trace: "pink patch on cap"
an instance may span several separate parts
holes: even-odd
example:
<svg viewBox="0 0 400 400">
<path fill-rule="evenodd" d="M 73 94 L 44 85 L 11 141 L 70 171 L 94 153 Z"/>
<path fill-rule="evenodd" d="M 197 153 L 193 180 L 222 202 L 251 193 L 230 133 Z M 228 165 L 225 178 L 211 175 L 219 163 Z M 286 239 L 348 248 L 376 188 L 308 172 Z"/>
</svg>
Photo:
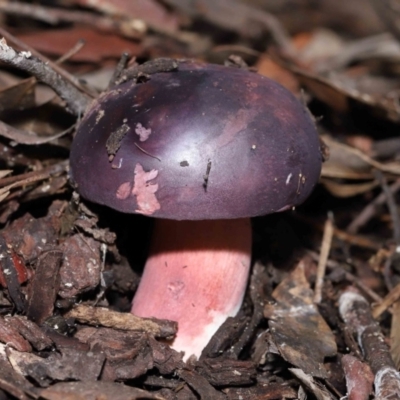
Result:
<svg viewBox="0 0 400 400">
<path fill-rule="evenodd" d="M 157 199 L 155 194 L 158 189 L 158 184 L 152 184 L 147 182 L 156 178 L 158 174 L 158 170 L 154 169 L 148 172 L 144 171 L 142 166 L 138 163 L 135 167 L 135 171 L 134 186 L 132 190 L 132 194 L 136 196 L 137 203 L 138 207 L 135 211 L 142 214 L 146 215 L 150 215 L 161 208 L 160 204 Z"/>
<path fill-rule="evenodd" d="M 140 123 L 138 123 L 136 124 L 135 133 L 140 136 L 138 137 L 141 139 L 138 139 L 142 142 L 146 141 L 149 137 L 151 133 L 151 128 L 147 129 Z"/>
<path fill-rule="evenodd" d="M 132 189 L 132 183 L 130 182 L 123 182 L 118 188 L 116 193 L 116 197 L 121 200 L 124 200 L 129 197 L 130 194 Z"/>
</svg>

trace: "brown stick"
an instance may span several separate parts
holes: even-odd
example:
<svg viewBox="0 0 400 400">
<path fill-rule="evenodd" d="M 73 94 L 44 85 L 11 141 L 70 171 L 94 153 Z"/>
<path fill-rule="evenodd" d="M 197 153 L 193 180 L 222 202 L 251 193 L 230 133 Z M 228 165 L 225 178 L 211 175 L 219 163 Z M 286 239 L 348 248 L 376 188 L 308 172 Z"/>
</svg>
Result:
<svg viewBox="0 0 400 400">
<path fill-rule="evenodd" d="M 4 38 L 0 40 L 0 60 L 7 64 L 29 73 L 48 85 L 64 100 L 65 100 L 71 112 L 79 116 L 83 114 L 91 100 L 90 97 L 78 89 L 69 81 L 64 78 L 49 65 L 38 58 L 33 56 L 31 52 L 25 51 L 18 52 L 8 45 Z"/>
</svg>

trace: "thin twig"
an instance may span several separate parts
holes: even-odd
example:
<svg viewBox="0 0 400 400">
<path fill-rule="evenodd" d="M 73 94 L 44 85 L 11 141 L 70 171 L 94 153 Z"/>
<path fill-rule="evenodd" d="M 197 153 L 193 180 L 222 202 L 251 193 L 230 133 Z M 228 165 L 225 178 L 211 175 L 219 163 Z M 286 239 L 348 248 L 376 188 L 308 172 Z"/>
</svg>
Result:
<svg viewBox="0 0 400 400">
<path fill-rule="evenodd" d="M 386 193 L 382 192 L 360 212 L 348 226 L 346 230 L 348 233 L 355 234 L 361 229 L 361 227 L 368 223 L 369 220 L 375 216 L 378 206 L 382 205 L 386 200 Z M 389 188 L 390 192 L 394 195 L 398 191 L 400 190 L 400 179 L 397 179 Z"/>
<path fill-rule="evenodd" d="M 353 235 L 349 234 L 346 232 L 335 227 L 334 231 L 334 235 L 339 239 L 351 245 L 357 246 L 376 251 L 380 249 L 382 246 L 379 242 L 375 241 L 363 236 L 359 235 Z"/>
<path fill-rule="evenodd" d="M 240 53 L 251 56 L 259 58 L 262 54 L 261 52 L 248 47 L 243 45 L 230 44 L 228 45 L 218 45 L 212 48 L 211 52 L 215 53 L 226 52 L 232 54 L 240 54 Z"/>
<path fill-rule="evenodd" d="M 109 88 L 116 85 L 116 83 L 119 79 L 122 73 L 125 69 L 127 65 L 129 57 L 129 53 L 125 52 L 121 55 L 121 57 L 114 71 L 113 75 L 110 80 L 108 87 Z"/>
<path fill-rule="evenodd" d="M 390 292 L 393 288 L 392 273 L 392 265 L 396 257 L 397 259 L 399 254 L 395 251 L 394 251 L 387 257 L 382 270 L 382 273 L 386 287 Z"/>
<path fill-rule="evenodd" d="M 134 144 L 140 151 L 141 151 L 145 154 L 151 157 L 156 159 L 161 162 L 161 159 L 160 158 L 156 156 L 151 154 L 138 145 L 135 141 Z"/>
<path fill-rule="evenodd" d="M 327 265 L 328 269 L 333 270 L 339 270 L 343 275 L 346 280 L 350 282 L 371 299 L 375 302 L 379 303 L 383 301 L 383 298 L 380 296 L 361 281 L 358 277 L 351 273 L 346 270 L 344 266 L 343 266 L 337 261 L 331 259 L 327 259 Z M 314 251 L 309 250 L 308 253 L 314 260 L 318 261 L 320 258 L 320 254 Z"/>
<path fill-rule="evenodd" d="M 334 230 L 333 221 L 333 214 L 329 211 L 328 216 L 325 224 L 324 231 L 321 248 L 320 256 L 318 264 L 316 282 L 315 286 L 314 303 L 320 303 L 322 299 L 322 291 L 327 262 L 329 254 L 331 247 Z"/>
<path fill-rule="evenodd" d="M 8 64 L 33 75 L 39 80 L 47 84 L 67 103 L 68 107 L 75 115 L 79 116 L 83 114 L 92 99 L 86 94 L 79 90 L 69 81 L 63 77 L 48 64 L 26 51 L 18 52 L 8 45 L 4 38 L 0 40 L 0 60 Z"/>
<path fill-rule="evenodd" d="M 170 58 L 156 58 L 158 59 L 151 60 L 139 65 L 134 65 L 128 68 L 121 73 L 118 79 L 115 80 L 114 84 L 118 85 L 129 80 L 135 80 L 142 76 L 150 76 L 156 73 L 163 72 L 168 72 L 173 71 L 177 69 L 179 64 L 178 61 Z"/>
<path fill-rule="evenodd" d="M 73 47 L 55 61 L 55 64 L 61 64 L 63 63 L 72 57 L 76 54 L 84 47 L 85 43 L 86 43 L 84 39 L 81 39 L 77 41 L 77 42 Z"/>
<path fill-rule="evenodd" d="M 400 245 L 400 219 L 397 206 L 393 195 L 382 172 L 377 169 L 374 173 L 376 178 L 379 180 L 380 184 L 385 195 L 387 204 L 392 221 L 393 229 L 393 238 L 396 245 L 396 250 Z M 383 271 L 382 271 L 385 283 L 388 289 L 391 290 L 393 289 L 392 277 L 391 268 L 394 260 L 398 255 L 397 251 L 394 251 L 387 259 L 384 265 Z"/>
<path fill-rule="evenodd" d="M 15 46 L 24 51 L 30 53 L 52 69 L 60 75 L 67 81 L 77 89 L 82 92 L 94 98 L 95 94 L 90 89 L 82 85 L 81 84 L 78 78 L 71 74 L 48 58 L 30 46 L 26 43 L 20 40 L 4 29 L 0 27 L 0 36 L 2 36 L 13 46 Z"/>
<path fill-rule="evenodd" d="M 396 301 L 400 299 L 400 284 L 399 284 L 394 287 L 380 303 L 373 308 L 372 314 L 375 319 L 379 318 L 384 312 L 388 310 L 388 308 L 392 306 Z"/>
<path fill-rule="evenodd" d="M 338 239 L 351 245 L 357 246 L 371 250 L 376 251 L 380 250 L 382 248 L 382 244 L 376 240 L 372 240 L 367 237 L 360 235 L 353 235 L 345 231 L 338 229 L 336 226 L 334 229 L 334 236 Z M 310 218 L 299 214 L 295 214 L 295 218 L 305 223 L 319 231 L 323 231 L 323 226 L 316 222 Z"/>
<path fill-rule="evenodd" d="M 376 12 L 383 22 L 390 33 L 400 42 L 400 31 L 399 24 L 400 14 L 399 3 L 394 0 L 370 0 L 370 1 Z"/>
<path fill-rule="evenodd" d="M 31 183 L 49 178 L 52 176 L 60 174 L 66 171 L 70 161 L 66 160 L 41 169 L 43 170 L 29 172 L 22 174 L 10 176 L 5 177 L 0 179 L 0 190 L 3 190 L 4 187 L 13 185 L 12 187 L 24 186 Z"/>
<path fill-rule="evenodd" d="M 393 194 L 388 185 L 386 179 L 381 171 L 377 170 L 376 169 L 375 174 L 376 178 L 378 179 L 386 196 L 386 200 L 387 204 L 393 223 L 393 234 L 395 243 L 400 247 L 400 219 L 396 203 Z"/>
</svg>

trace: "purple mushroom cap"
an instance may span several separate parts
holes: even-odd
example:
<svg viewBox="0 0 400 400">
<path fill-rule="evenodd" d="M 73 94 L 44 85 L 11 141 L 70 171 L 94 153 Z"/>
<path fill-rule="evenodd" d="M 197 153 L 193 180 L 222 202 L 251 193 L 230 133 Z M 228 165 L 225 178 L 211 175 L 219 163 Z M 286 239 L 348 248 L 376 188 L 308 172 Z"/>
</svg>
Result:
<svg viewBox="0 0 400 400">
<path fill-rule="evenodd" d="M 258 74 L 241 69 L 214 65 L 185 62 L 179 64 L 178 71 L 154 74 L 144 83 L 127 82 L 111 89 L 93 102 L 80 124 L 72 146 L 70 160 L 72 181 L 81 195 L 91 201 L 105 205 L 126 213 L 138 213 L 161 218 L 183 220 L 226 219 L 257 216 L 284 210 L 302 203 L 310 194 L 319 178 L 322 159 L 315 125 L 307 109 L 287 90 L 277 83 Z"/>
</svg>

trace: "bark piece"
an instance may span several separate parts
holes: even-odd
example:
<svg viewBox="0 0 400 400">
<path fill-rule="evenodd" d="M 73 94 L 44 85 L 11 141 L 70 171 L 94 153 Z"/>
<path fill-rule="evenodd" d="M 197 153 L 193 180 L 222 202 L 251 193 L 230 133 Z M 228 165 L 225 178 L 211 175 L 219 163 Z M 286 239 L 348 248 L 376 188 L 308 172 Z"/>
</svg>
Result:
<svg viewBox="0 0 400 400">
<path fill-rule="evenodd" d="M 178 369 L 183 367 L 182 354 L 178 353 L 168 345 L 158 342 L 153 338 L 142 332 L 132 331 L 123 331 L 107 328 L 97 328 L 87 327 L 79 330 L 75 336 L 76 338 L 85 343 L 89 344 L 90 349 L 102 352 L 105 356 L 107 360 L 102 375 L 102 379 L 107 380 L 133 379 L 144 374 L 150 369 L 154 367 L 163 375 L 171 374 Z"/>
<path fill-rule="evenodd" d="M 88 400 L 152 400 L 163 400 L 163 397 L 137 388 L 129 387 L 119 383 L 101 382 L 96 382 L 94 385 L 93 382 L 60 382 L 62 383 L 57 383 L 49 388 L 43 389 L 40 393 L 41 397 L 47 400 L 83 399 Z"/>
<path fill-rule="evenodd" d="M 169 379 L 159 375 L 157 372 L 155 375 L 147 374 L 145 379 L 144 381 L 144 385 L 147 386 L 160 388 L 164 388 L 173 389 L 174 391 L 178 391 L 182 386 L 182 382 L 181 380 L 173 379 Z"/>
<path fill-rule="evenodd" d="M 127 380 L 136 378 L 144 375 L 153 368 L 154 363 L 152 358 L 151 349 L 147 346 L 146 339 L 144 337 L 134 345 L 138 355 L 133 359 L 128 359 L 112 361 L 107 361 L 104 366 L 101 377 L 101 380 L 106 381 Z"/>
<path fill-rule="evenodd" d="M 253 384 L 256 379 L 256 369 L 254 363 L 250 361 L 242 361 L 231 359 L 207 359 L 197 362 L 196 370 L 214 386 L 241 386 Z"/>
<path fill-rule="evenodd" d="M 74 308 L 65 315 L 65 317 L 75 318 L 82 323 L 86 323 L 92 325 L 103 325 L 101 326 L 117 329 L 133 331 L 143 331 L 155 337 L 164 338 L 168 339 L 173 337 L 177 330 L 177 325 L 175 322 L 171 321 L 137 317 L 129 313 L 123 313 L 112 311 L 106 308 L 100 307 L 94 307 L 81 305 Z"/>
<path fill-rule="evenodd" d="M 207 379 L 200 375 L 194 371 L 181 370 L 178 374 L 200 397 L 202 399 L 225 400 L 226 396 L 222 393 L 213 388 L 207 380 Z"/>
<path fill-rule="evenodd" d="M 98 219 L 97 217 L 87 218 L 78 219 L 74 221 L 74 225 L 82 229 L 86 233 L 91 236 L 96 240 L 111 245 L 115 243 L 116 237 L 115 233 L 110 232 L 108 228 L 103 229 L 96 226 Z"/>
<path fill-rule="evenodd" d="M 87 327 L 80 329 L 74 337 L 85 343 L 89 344 L 91 350 L 99 351 L 103 352 L 108 361 L 118 361 L 126 359 L 132 359 L 137 355 L 139 350 L 136 345 L 146 336 L 143 332 L 127 331 L 121 331 L 114 329 L 98 327 L 100 328 Z"/>
<path fill-rule="evenodd" d="M 63 349 L 61 354 L 55 353 L 51 353 L 48 358 L 43 358 L 30 353 L 24 353 L 10 349 L 8 356 L 10 361 L 14 368 L 18 370 L 22 375 L 27 376 L 34 380 L 42 387 L 46 387 L 51 384 L 54 380 L 62 381 L 66 380 L 95 381 L 99 376 L 103 367 L 105 356 L 98 352 L 84 352 L 74 349 Z"/>
<path fill-rule="evenodd" d="M 82 351 L 82 352 L 86 352 L 90 350 L 89 345 L 86 343 L 81 342 L 81 341 L 74 337 L 70 337 L 60 333 L 53 329 L 44 325 L 43 329 L 48 337 L 54 342 L 55 346 L 58 350 L 66 349 L 70 348 Z"/>
<path fill-rule="evenodd" d="M 355 357 L 350 355 L 344 355 L 341 360 L 343 368 L 345 373 L 347 390 L 347 395 L 349 400 L 368 400 L 370 395 L 372 392 L 372 387 L 374 380 L 374 376 L 369 366 L 361 361 Z"/>
<path fill-rule="evenodd" d="M 178 391 L 173 399 L 176 400 L 196 400 L 199 398 L 198 397 L 192 389 L 186 384 L 184 384 L 182 388 Z"/>
<path fill-rule="evenodd" d="M 182 360 L 183 355 L 170 347 L 169 345 L 158 341 L 151 337 L 148 338 L 150 347 L 151 347 L 154 364 L 154 367 L 158 370 L 160 374 L 166 375 L 174 373 L 178 369 L 183 368 L 184 364 Z"/>
<path fill-rule="evenodd" d="M 76 234 L 65 240 L 60 247 L 64 253 L 63 261 L 60 270 L 60 288 L 59 295 L 64 298 L 70 298 L 89 290 L 96 288 L 100 281 L 100 267 L 101 263 L 100 256 L 100 243 L 91 238 L 84 237 L 80 234 Z"/>
<path fill-rule="evenodd" d="M 25 317 L 21 316 L 14 316 L 12 317 L 5 317 L 6 322 L 15 327 L 22 336 L 31 343 L 31 344 L 36 350 L 41 351 L 52 346 L 54 342 L 45 334 L 43 330 L 38 327 L 34 322 L 30 321 Z"/>
<path fill-rule="evenodd" d="M 57 234 L 60 228 L 60 222 L 58 218 L 52 215 L 41 218 L 35 218 L 28 214 L 16 220 L 3 232 L 6 240 L 19 255 L 21 255 L 26 262 L 31 262 L 37 259 L 44 250 L 55 247 L 56 243 Z"/>
<path fill-rule="evenodd" d="M 202 350 L 201 358 L 211 358 L 220 356 L 222 352 L 228 349 L 232 346 L 234 342 L 238 340 L 245 328 L 246 324 L 248 324 L 248 318 L 244 318 L 240 316 L 234 317 L 228 317 L 218 330 L 213 336 L 210 340 L 206 347 Z"/>
<path fill-rule="evenodd" d="M 223 391 L 226 393 L 229 400 L 245 399 L 258 400 L 270 400 L 293 399 L 297 399 L 297 390 L 290 386 L 285 383 L 272 382 L 270 383 L 260 383 L 256 386 L 248 387 L 228 388 Z"/>
<path fill-rule="evenodd" d="M 34 321 L 40 325 L 49 317 L 53 314 L 54 305 L 59 287 L 59 270 L 62 258 L 62 252 L 58 250 L 54 250 L 44 253 L 39 257 L 28 300 L 27 316 L 30 320 Z"/>
<path fill-rule="evenodd" d="M 0 358 L 0 389 L 16 398 L 20 400 L 27 400 L 35 397 L 34 392 L 35 394 L 36 389 L 33 385 L 20 374 L 15 371 L 12 367 L 9 362 Z"/>
<path fill-rule="evenodd" d="M 24 297 L 21 291 L 19 275 L 17 265 L 13 256 L 12 250 L 10 250 L 11 245 L 8 245 L 3 235 L 0 235 L 0 264 L 2 281 L 4 280 L 5 285 L 7 288 L 10 297 L 18 312 L 25 311 L 26 306 L 26 302 Z"/>
<path fill-rule="evenodd" d="M 31 352 L 32 349 L 28 341 L 22 337 L 22 336 L 18 331 L 17 327 L 10 323 L 2 317 L 0 317 L 0 342 L 4 343 L 10 346 L 19 351 L 24 352 Z"/>
<path fill-rule="evenodd" d="M 269 277 L 265 270 L 265 268 L 259 261 L 254 265 L 250 279 L 249 290 L 253 311 L 250 321 L 246 324 L 239 340 L 234 344 L 230 350 L 231 355 L 235 355 L 237 359 L 241 352 L 255 335 L 258 326 L 264 318 L 263 312 L 264 308 L 264 304 L 268 302 L 269 298 L 267 298 L 265 291 L 265 287 L 268 287 Z"/>
</svg>

